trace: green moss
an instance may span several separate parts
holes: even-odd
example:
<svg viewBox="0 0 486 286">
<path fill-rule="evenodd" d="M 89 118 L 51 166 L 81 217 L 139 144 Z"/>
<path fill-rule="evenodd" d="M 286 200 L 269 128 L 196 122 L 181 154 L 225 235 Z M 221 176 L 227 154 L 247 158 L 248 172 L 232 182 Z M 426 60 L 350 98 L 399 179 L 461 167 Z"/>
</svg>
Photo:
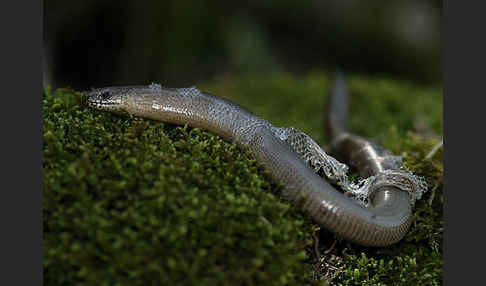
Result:
<svg viewBox="0 0 486 286">
<path fill-rule="evenodd" d="M 44 282 L 48 285 L 295 285 L 326 283 L 311 280 L 311 277 L 326 278 L 311 260 L 312 234 L 316 228 L 310 219 L 279 197 L 279 187 L 270 182 L 262 166 L 253 160 L 248 152 L 202 130 L 92 110 L 83 105 L 81 95 L 70 90 L 46 91 L 43 101 L 43 168 Z M 440 89 L 420 88 L 408 83 L 371 79 L 354 76 L 349 79 L 352 95 L 351 129 L 362 134 L 377 138 L 394 152 L 402 154 L 408 167 L 427 178 L 432 190 L 417 204 L 414 223 L 404 240 L 392 247 L 376 249 L 364 248 L 344 242 L 339 243 L 333 252 L 343 263 L 332 283 L 338 285 L 439 285 L 442 280 L 442 154 L 440 150 L 431 160 L 422 160 L 438 139 L 425 139 L 406 131 L 412 129 L 417 116 L 439 135 L 442 129 Z M 217 95 L 230 98 L 277 125 L 294 126 L 308 133 L 322 143 L 327 140 L 322 131 L 322 114 L 330 81 L 325 73 L 315 73 L 296 79 L 286 74 L 275 74 L 264 77 L 223 78 L 200 87 Z M 333 237 L 321 229 L 320 240 Z"/>
</svg>

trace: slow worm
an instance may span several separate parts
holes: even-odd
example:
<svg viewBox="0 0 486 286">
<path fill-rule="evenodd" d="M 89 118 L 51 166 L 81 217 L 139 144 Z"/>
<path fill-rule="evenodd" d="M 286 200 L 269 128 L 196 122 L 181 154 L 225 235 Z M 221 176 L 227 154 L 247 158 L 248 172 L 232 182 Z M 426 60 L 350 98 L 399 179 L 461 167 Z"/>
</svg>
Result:
<svg viewBox="0 0 486 286">
<path fill-rule="evenodd" d="M 278 128 L 240 106 L 228 100 L 200 91 L 196 88 L 164 88 L 157 84 L 142 86 L 110 87 L 94 89 L 85 93 L 86 102 L 90 106 L 97 109 L 123 114 L 130 114 L 146 118 L 205 129 L 229 141 L 248 147 L 254 157 L 268 169 L 272 180 L 283 185 L 283 193 L 287 199 L 301 206 L 318 223 L 342 238 L 364 246 L 385 246 L 398 242 L 406 233 L 411 223 L 413 202 L 426 188 L 425 183 L 408 172 L 404 171 L 400 161 L 387 150 L 363 138 L 349 133 L 346 128 L 348 96 L 342 75 L 337 74 L 333 88 L 327 120 L 328 129 L 333 140 L 332 144 L 336 151 L 348 162 L 357 168 L 363 177 L 375 176 L 365 204 L 336 189 L 313 170 L 312 163 L 319 164 L 323 151 L 307 135 L 293 128 Z M 321 164 L 323 168 L 336 165 L 332 165 Z M 303 158 L 303 153 L 307 152 L 308 157 Z"/>
</svg>

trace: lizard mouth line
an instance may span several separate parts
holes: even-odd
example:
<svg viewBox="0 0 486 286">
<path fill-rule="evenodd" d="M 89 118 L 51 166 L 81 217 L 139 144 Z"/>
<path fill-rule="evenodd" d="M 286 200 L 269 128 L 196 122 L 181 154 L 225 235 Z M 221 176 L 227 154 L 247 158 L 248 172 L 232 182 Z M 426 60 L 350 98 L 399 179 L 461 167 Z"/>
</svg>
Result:
<svg viewBox="0 0 486 286">
<path fill-rule="evenodd" d="M 119 103 L 112 101 L 108 100 L 104 100 L 99 98 L 98 99 L 96 95 L 88 95 L 90 94 L 86 95 L 86 102 L 88 106 L 95 108 L 110 108 L 118 105 Z"/>
</svg>

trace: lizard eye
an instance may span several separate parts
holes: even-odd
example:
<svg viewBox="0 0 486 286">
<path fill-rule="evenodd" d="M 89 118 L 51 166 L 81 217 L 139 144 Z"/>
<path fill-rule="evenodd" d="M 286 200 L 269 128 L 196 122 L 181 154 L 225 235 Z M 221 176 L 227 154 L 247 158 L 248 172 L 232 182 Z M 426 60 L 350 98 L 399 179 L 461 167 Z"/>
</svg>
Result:
<svg viewBox="0 0 486 286">
<path fill-rule="evenodd" d="M 105 91 L 106 92 L 104 92 L 100 95 L 103 99 L 107 99 L 111 96 L 110 93 Z"/>
</svg>

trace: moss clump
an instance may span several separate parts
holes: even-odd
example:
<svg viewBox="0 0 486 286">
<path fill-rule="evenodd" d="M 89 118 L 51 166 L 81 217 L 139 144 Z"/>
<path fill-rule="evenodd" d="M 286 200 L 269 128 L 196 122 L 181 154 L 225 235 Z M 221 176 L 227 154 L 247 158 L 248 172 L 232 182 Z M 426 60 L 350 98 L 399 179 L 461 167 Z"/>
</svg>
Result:
<svg viewBox="0 0 486 286">
<path fill-rule="evenodd" d="M 279 187 L 271 183 L 261 165 L 253 160 L 248 152 L 202 130 L 131 117 L 124 117 L 89 109 L 83 105 L 80 94 L 69 90 L 59 90 L 54 93 L 47 90 L 43 100 L 43 169 L 44 281 L 46 285 L 293 285 L 318 284 L 326 281 L 312 281 L 311 277 L 326 278 L 314 271 L 310 251 L 313 247 L 312 233 L 316 227 L 311 220 L 279 197 Z M 417 283 L 437 286 L 442 280 L 442 156 L 441 151 L 429 161 L 421 160 L 437 140 L 424 140 L 402 130 L 410 130 L 417 113 L 427 114 L 424 120 L 435 132 L 441 133 L 441 117 L 435 117 L 441 110 L 440 91 L 436 89 L 421 89 L 409 84 L 352 77 L 350 83 L 353 99 L 351 129 L 361 134 L 376 137 L 389 148 L 403 155 L 407 165 L 420 175 L 425 175 L 434 190 L 418 203 L 413 226 L 403 241 L 389 248 L 371 249 L 340 242 L 333 252 L 343 263 L 337 276 L 330 282 L 337 285 L 413 285 Z M 229 97 L 277 125 L 298 127 L 323 143 L 322 114 L 330 81 L 324 73 L 314 73 L 298 80 L 284 74 L 276 74 L 265 78 L 245 77 L 235 79 L 224 78 L 200 87 L 217 95 Z M 429 96 L 430 103 L 391 112 L 387 108 L 391 101 L 415 102 L 424 94 Z M 362 125 L 355 117 L 364 120 L 381 113 L 387 121 Z M 357 110 L 354 93 L 367 98 Z M 322 229 L 320 247 L 323 251 L 325 237 L 333 238 Z M 389 98 L 387 88 L 403 96 Z M 434 110 L 425 113 L 424 106 Z"/>
<path fill-rule="evenodd" d="M 80 104 L 77 96 L 65 92 L 56 96 L 46 95 L 44 99 L 44 163 L 43 167 L 44 251 L 44 277 L 47 285 L 117 285 L 224 285 L 254 285 L 292 283 L 306 278 L 304 246 L 308 243 L 306 233 L 309 226 L 304 226 L 304 218 L 286 203 L 281 201 L 274 195 L 278 189 L 267 181 L 261 168 L 246 152 L 200 129 L 183 128 L 138 118 L 128 118 L 91 110 Z"/>
</svg>

